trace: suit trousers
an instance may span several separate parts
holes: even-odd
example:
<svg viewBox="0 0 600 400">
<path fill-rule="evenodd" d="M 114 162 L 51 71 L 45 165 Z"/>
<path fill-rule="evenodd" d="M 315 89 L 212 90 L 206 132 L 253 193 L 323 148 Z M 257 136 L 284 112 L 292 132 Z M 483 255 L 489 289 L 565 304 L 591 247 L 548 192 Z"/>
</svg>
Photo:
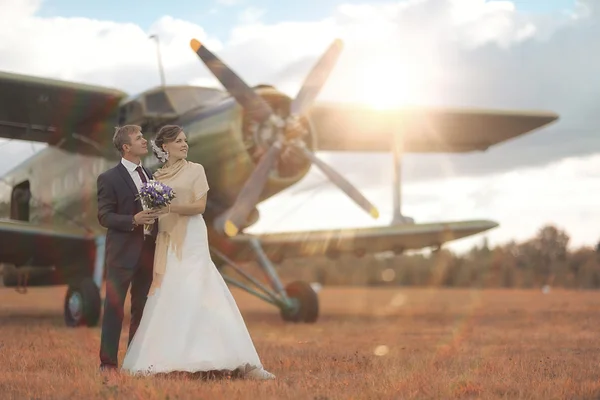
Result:
<svg viewBox="0 0 600 400">
<path fill-rule="evenodd" d="M 106 291 L 103 314 L 100 353 L 101 366 L 118 367 L 118 352 L 124 316 L 124 304 L 128 288 L 131 283 L 131 317 L 129 331 L 128 346 L 133 338 L 139 326 L 149 290 L 153 279 L 153 261 L 155 246 L 154 238 L 146 236 L 137 266 L 127 268 L 123 266 L 107 266 Z"/>
</svg>

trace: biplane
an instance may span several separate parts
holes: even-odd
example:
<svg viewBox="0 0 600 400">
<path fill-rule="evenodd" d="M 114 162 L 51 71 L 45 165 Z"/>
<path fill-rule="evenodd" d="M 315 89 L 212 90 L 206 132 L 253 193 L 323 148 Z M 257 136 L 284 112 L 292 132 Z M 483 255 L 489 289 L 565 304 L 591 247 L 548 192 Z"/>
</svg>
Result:
<svg viewBox="0 0 600 400">
<path fill-rule="evenodd" d="M 556 113 L 541 111 L 508 111 L 440 108 L 404 108 L 383 110 L 355 104 L 315 102 L 316 97 L 331 73 L 342 48 L 341 40 L 334 41 L 309 73 L 294 99 L 270 85 L 250 86 L 195 38 L 189 45 L 226 90 L 195 86 L 162 85 L 133 96 L 116 89 L 0 72 L 0 134 L 2 138 L 46 143 L 46 147 L 4 175 L 0 201 L 10 202 L 10 217 L 0 220 L 0 263 L 4 264 L 4 285 L 19 286 L 29 275 L 29 285 L 68 285 L 64 301 L 64 318 L 67 326 L 95 326 L 101 317 L 101 287 L 104 276 L 105 229 L 98 224 L 96 202 L 96 177 L 120 160 L 111 142 L 115 125 L 137 124 L 149 140 L 165 124 L 182 125 L 189 140 L 188 159 L 203 164 L 211 188 L 205 213 L 212 255 L 225 280 L 276 306 L 285 321 L 310 323 L 319 319 L 318 295 L 309 283 L 300 281 L 282 284 L 274 265 L 288 258 L 324 255 L 334 258 L 345 252 L 359 257 L 369 253 L 392 252 L 398 254 L 410 249 L 438 248 L 447 242 L 496 228 L 497 222 L 483 220 L 418 223 L 401 213 L 400 173 L 402 153 L 455 152 L 485 151 L 489 147 L 547 125 L 558 119 Z M 315 155 L 315 151 L 394 152 L 394 218 L 389 226 L 255 234 L 244 232 L 259 220 L 258 204 L 300 181 L 314 165 L 357 204 L 358 208 L 377 219 L 378 209 L 339 173 Z M 268 279 L 260 281 L 241 266 L 247 262 L 258 262 Z M 158 167 L 158 161 L 150 154 L 143 163 L 151 169 Z M 226 265 L 246 280 L 224 273 Z M 44 271 L 35 277 L 30 271 Z"/>
</svg>

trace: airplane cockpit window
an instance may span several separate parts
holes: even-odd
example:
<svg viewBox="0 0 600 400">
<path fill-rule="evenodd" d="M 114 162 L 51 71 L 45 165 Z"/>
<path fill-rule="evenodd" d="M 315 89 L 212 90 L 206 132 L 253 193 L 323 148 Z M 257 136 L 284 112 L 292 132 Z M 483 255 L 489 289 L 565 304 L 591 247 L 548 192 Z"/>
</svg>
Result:
<svg viewBox="0 0 600 400">
<path fill-rule="evenodd" d="M 168 97 L 178 115 L 181 115 L 192 110 L 202 108 L 217 102 L 227 95 L 219 89 L 188 86 L 183 86 L 179 87 L 172 87 L 165 89 Z"/>
<path fill-rule="evenodd" d="M 142 104 L 136 99 L 132 99 L 121 106 L 119 110 L 118 120 L 118 124 L 121 125 L 136 123 L 143 119 L 144 116 Z"/>
<path fill-rule="evenodd" d="M 145 95 L 145 104 L 147 113 L 155 114 L 169 114 L 175 112 L 164 91 L 159 91 Z"/>
<path fill-rule="evenodd" d="M 126 124 L 127 120 L 127 112 L 126 107 L 120 107 L 119 111 L 118 120 L 118 125 L 122 125 Z"/>
<path fill-rule="evenodd" d="M 215 104 L 228 94 L 218 89 L 189 86 L 172 86 L 153 90 L 135 97 L 124 103 L 120 108 L 118 118 L 118 124 L 123 125 L 128 124 L 149 125 L 145 127 L 148 132 L 152 131 L 155 125 L 161 121 L 183 115 L 191 110 L 200 109 L 212 104 Z"/>
</svg>

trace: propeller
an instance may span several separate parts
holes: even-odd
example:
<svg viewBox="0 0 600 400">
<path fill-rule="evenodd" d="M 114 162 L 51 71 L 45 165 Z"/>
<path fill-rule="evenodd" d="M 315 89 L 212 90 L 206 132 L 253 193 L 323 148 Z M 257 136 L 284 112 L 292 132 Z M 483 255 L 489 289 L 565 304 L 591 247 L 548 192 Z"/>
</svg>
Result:
<svg viewBox="0 0 600 400">
<path fill-rule="evenodd" d="M 252 89 L 215 55 L 211 52 L 196 39 L 192 39 L 190 45 L 207 67 L 226 89 L 251 116 L 256 122 L 261 123 L 271 116 L 275 115 L 269 104 Z"/>
<path fill-rule="evenodd" d="M 292 102 L 290 108 L 291 115 L 300 115 L 310 106 L 321 90 L 330 74 L 341 52 L 343 45 L 341 39 L 336 39 L 326 51 L 305 79 L 298 94 Z"/>
<path fill-rule="evenodd" d="M 274 141 L 260 160 L 239 194 L 233 206 L 228 210 L 224 224 L 224 231 L 229 236 L 234 236 L 245 223 L 249 214 L 256 205 L 268 179 L 269 174 L 276 162 L 284 146 L 288 146 L 303 155 L 315 165 L 337 186 L 374 218 L 379 218 L 378 210 L 347 180 L 308 149 L 302 137 L 308 133 L 301 121 L 302 116 L 310 107 L 329 77 L 341 52 L 343 45 L 341 40 L 336 38 L 311 70 L 290 106 L 290 113 L 285 119 L 275 113 L 267 102 L 251 88 L 232 70 L 197 40 L 192 38 L 190 45 L 193 50 L 226 89 L 246 111 L 251 119 L 261 126 L 266 126 L 276 132 Z"/>
</svg>

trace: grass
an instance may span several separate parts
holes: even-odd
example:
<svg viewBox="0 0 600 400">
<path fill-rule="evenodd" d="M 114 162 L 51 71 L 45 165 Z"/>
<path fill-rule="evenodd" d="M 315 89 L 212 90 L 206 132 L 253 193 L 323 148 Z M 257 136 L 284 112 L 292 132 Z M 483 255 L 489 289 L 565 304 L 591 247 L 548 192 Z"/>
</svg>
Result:
<svg viewBox="0 0 600 400">
<path fill-rule="evenodd" d="M 600 308 L 600 293 L 553 290 L 547 295 L 539 291 L 495 290 L 387 289 L 325 288 L 321 293 L 321 317 L 315 325 L 283 324 L 276 309 L 238 290 L 233 291 L 265 367 L 277 375 L 276 381 L 205 380 L 182 377 L 138 378 L 119 376 L 107 382 L 97 373 L 100 328 L 67 329 L 62 321 L 62 305 L 65 288 L 31 288 L 28 294 L 22 295 L 9 288 L 0 288 L 0 394 L 2 399 L 63 399 L 67 398 L 106 399 L 336 399 L 466 399 L 470 398 L 543 399 L 581 399 L 600 398 L 600 341 L 598 337 L 598 316 Z M 124 357 L 128 320 L 126 316 L 119 359 Z"/>
</svg>

